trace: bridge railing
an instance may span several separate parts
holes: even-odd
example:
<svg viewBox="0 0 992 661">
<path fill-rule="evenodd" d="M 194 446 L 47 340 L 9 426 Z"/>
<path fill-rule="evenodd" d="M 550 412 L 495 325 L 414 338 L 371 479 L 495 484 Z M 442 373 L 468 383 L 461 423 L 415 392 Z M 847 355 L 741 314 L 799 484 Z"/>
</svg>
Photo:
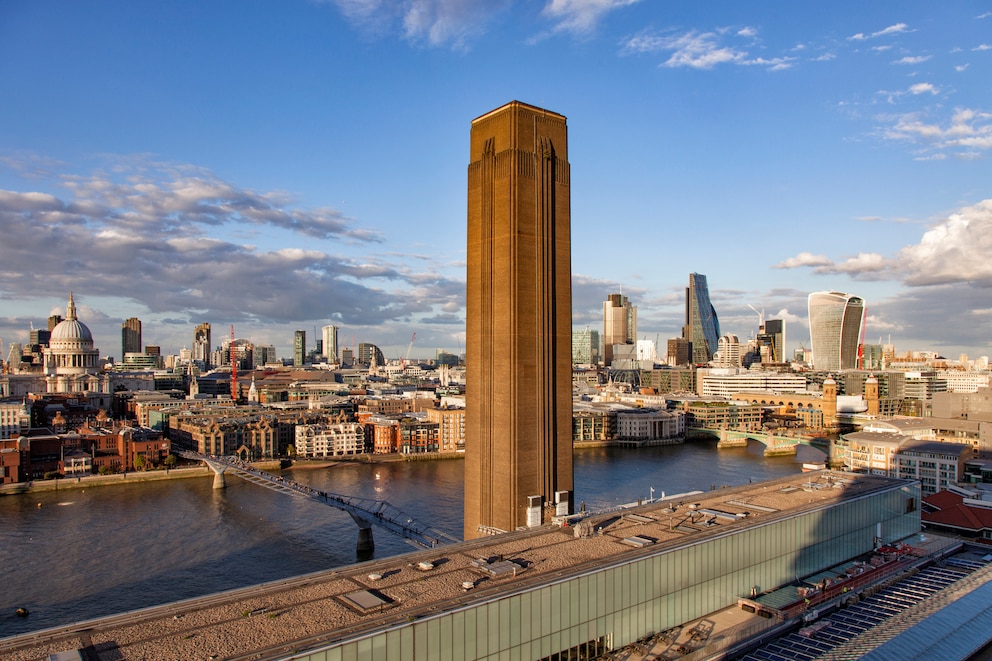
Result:
<svg viewBox="0 0 992 661">
<path fill-rule="evenodd" d="M 409 515 L 386 501 L 326 492 L 259 469 L 235 457 L 225 456 L 205 455 L 187 450 L 176 450 L 177 454 L 185 458 L 203 461 L 223 466 L 243 476 L 250 476 L 251 481 L 288 494 L 316 501 L 347 512 L 361 528 L 376 525 L 422 546 L 431 547 L 459 541 L 451 535 L 419 522 Z"/>
</svg>

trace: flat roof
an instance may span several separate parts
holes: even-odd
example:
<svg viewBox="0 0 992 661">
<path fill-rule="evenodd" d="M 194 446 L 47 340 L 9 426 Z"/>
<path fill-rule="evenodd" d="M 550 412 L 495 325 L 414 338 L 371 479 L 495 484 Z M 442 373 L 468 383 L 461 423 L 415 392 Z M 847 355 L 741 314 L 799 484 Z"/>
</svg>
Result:
<svg viewBox="0 0 992 661">
<path fill-rule="evenodd" d="M 913 483 L 908 480 L 824 470 L 741 486 L 676 496 L 637 506 L 592 515 L 567 528 L 549 525 L 526 531 L 512 532 L 245 588 L 1 640 L 0 656 L 29 659 L 43 656 L 47 650 L 90 645 L 132 658 L 200 658 L 214 654 L 222 658 L 246 656 L 261 659 L 285 657 L 289 649 L 309 649 L 373 632 L 420 617 L 480 603 L 574 575 L 702 542 L 715 532 L 763 523 Z M 496 563 L 513 563 L 515 571 L 491 571 L 504 565 Z"/>
</svg>

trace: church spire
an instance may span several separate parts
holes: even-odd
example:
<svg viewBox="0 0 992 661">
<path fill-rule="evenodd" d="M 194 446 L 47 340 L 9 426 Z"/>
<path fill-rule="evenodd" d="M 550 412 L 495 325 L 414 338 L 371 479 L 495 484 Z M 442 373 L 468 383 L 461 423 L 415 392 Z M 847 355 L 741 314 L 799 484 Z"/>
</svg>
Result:
<svg viewBox="0 0 992 661">
<path fill-rule="evenodd" d="M 70 294 L 68 304 L 66 311 L 66 320 L 76 320 L 76 309 L 72 292 L 70 290 Z"/>
</svg>

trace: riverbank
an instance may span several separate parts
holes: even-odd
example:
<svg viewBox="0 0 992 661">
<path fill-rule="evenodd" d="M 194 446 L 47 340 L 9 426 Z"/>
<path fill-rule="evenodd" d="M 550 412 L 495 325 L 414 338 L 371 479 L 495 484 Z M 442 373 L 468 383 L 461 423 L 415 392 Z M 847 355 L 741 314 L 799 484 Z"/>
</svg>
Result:
<svg viewBox="0 0 992 661">
<path fill-rule="evenodd" d="M 39 492 L 50 492 L 146 482 L 201 477 L 212 474 L 211 468 L 201 465 L 190 467 L 161 470 L 131 472 L 107 475 L 94 475 L 46 480 L 37 480 L 0 486 L 0 496 L 7 495 L 15 495 Z"/>
</svg>

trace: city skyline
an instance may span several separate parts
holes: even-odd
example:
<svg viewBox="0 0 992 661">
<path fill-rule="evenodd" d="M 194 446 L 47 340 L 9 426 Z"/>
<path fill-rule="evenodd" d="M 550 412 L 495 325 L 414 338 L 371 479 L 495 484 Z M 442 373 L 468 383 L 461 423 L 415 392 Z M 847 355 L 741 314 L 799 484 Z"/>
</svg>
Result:
<svg viewBox="0 0 992 661">
<path fill-rule="evenodd" d="M 399 2 L 390 11 L 375 3 L 291 1 L 276 8 L 182 2 L 163 7 L 111 2 L 93 8 L 22 2 L 6 4 L 0 22 L 0 80 L 17 92 L 0 109 L 6 131 L 0 145 L 0 339 L 23 343 L 73 291 L 99 346 L 113 356 L 126 318 L 142 319 L 144 340 L 170 354 L 191 345 L 194 326 L 208 321 L 219 339 L 233 322 L 238 334 L 290 356 L 294 330 L 338 326 L 343 339 L 376 343 L 390 359 L 403 356 L 415 331 L 414 357 L 465 350 L 464 132 L 479 109 L 512 99 L 560 110 L 581 134 L 569 151 L 582 176 L 573 187 L 573 327 L 599 327 L 603 296 L 622 290 L 638 308 L 639 338 L 666 340 L 681 335 L 685 273 L 705 272 L 722 329 L 747 341 L 758 329 L 754 307 L 789 323 L 787 354 L 809 339 L 805 296 L 821 290 L 853 291 L 867 301 L 866 342 L 891 341 L 899 349 L 987 355 L 992 312 L 983 293 L 992 280 L 984 255 L 992 230 L 988 156 L 992 143 L 992 13 L 978 1 L 938 7 L 922 3 L 817 7 L 677 4 L 603 0 L 587 2 Z"/>
</svg>

